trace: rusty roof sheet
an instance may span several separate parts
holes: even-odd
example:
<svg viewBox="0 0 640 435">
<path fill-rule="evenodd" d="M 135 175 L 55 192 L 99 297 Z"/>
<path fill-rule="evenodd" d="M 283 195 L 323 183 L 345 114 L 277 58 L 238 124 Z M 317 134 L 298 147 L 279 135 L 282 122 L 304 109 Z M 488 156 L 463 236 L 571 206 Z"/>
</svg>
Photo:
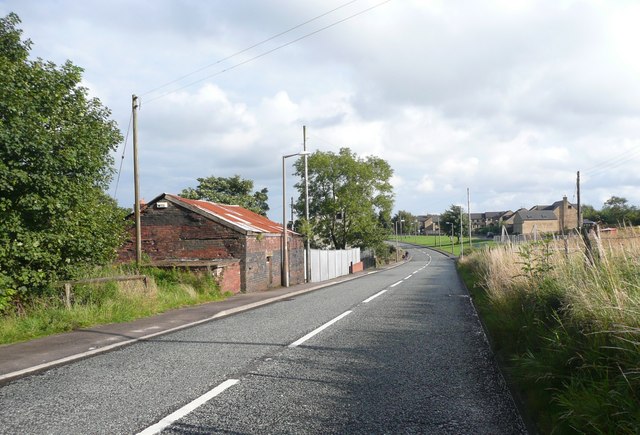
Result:
<svg viewBox="0 0 640 435">
<path fill-rule="evenodd" d="M 201 200 L 193 200 L 180 197 L 176 195 L 166 194 L 166 195 L 177 201 L 185 203 L 197 208 L 206 214 L 211 214 L 218 218 L 228 222 L 247 231 L 262 233 L 282 233 L 282 225 L 270 220 L 268 218 L 237 205 L 227 205 Z"/>
</svg>

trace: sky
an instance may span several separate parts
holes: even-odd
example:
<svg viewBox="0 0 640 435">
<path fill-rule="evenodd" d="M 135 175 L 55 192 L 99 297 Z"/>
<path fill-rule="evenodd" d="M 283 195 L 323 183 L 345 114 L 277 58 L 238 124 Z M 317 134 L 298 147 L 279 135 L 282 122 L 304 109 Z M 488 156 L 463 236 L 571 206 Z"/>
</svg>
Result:
<svg viewBox="0 0 640 435">
<path fill-rule="evenodd" d="M 354 0 L 0 0 L 0 14 L 17 13 L 22 21 L 23 37 L 33 40 L 32 55 L 61 64 L 68 59 L 84 69 L 83 85 L 109 109 L 127 141 L 114 154 L 116 174 L 109 193 L 123 206 L 131 207 L 134 201 L 131 120 L 131 95 L 139 95 L 138 130 L 141 197 L 148 201 L 162 193 L 176 193 L 197 185 L 197 178 L 242 176 L 269 190 L 270 219 L 282 219 L 282 156 L 302 151 L 305 124 L 309 151 L 333 151 L 346 146 L 361 157 L 372 155 L 385 159 L 394 170 L 395 211 L 405 210 L 415 215 L 443 212 L 453 204 L 466 206 L 469 188 L 471 212 L 511 210 L 556 202 L 566 195 L 575 204 L 577 170 L 581 176 L 581 202 L 599 209 L 610 196 L 620 196 L 640 207 L 640 58 L 637 46 L 640 36 L 640 2 L 621 0 L 566 1 L 560 0 Z M 295 194 L 292 158 L 286 161 L 287 197 Z"/>
</svg>

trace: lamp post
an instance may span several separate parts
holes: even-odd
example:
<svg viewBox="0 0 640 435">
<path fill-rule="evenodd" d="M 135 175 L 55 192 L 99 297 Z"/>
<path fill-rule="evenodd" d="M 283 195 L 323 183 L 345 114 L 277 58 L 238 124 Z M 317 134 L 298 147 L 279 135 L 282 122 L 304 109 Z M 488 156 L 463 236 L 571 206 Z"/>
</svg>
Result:
<svg viewBox="0 0 640 435">
<path fill-rule="evenodd" d="M 447 225 L 451 225 L 451 239 L 450 237 L 451 245 L 451 249 L 453 255 L 454 253 L 454 245 L 453 241 L 454 235 L 454 223 L 450 222 L 446 222 Z"/>
<path fill-rule="evenodd" d="M 309 227 L 309 196 L 308 173 L 308 158 L 309 152 L 307 152 L 306 141 L 306 126 L 303 126 L 303 147 L 304 169 L 304 178 L 305 200 L 305 221 Z M 310 257 L 311 253 L 309 234 L 306 234 L 305 240 L 306 266 L 305 272 L 306 278 L 306 282 L 311 282 L 311 267 L 310 263 L 311 259 Z"/>
<path fill-rule="evenodd" d="M 282 233 L 282 283 L 283 287 L 289 287 L 289 270 L 288 247 L 287 220 L 286 222 L 287 215 L 286 200 L 286 182 L 285 159 L 300 155 L 308 155 L 309 151 L 303 151 L 301 152 L 282 156 L 282 165 L 283 207 L 283 220 L 282 224 L 283 228 Z"/>
<path fill-rule="evenodd" d="M 395 234 L 396 248 L 396 262 L 400 261 L 399 260 L 398 249 L 399 249 L 398 242 L 398 222 L 397 219 L 394 223 Z"/>
</svg>

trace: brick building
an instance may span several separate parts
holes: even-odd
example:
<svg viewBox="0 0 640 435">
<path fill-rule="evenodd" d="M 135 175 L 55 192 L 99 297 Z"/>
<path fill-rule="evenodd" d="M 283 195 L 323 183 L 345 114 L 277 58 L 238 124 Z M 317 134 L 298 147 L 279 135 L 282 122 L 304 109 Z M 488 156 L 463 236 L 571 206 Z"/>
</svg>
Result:
<svg viewBox="0 0 640 435">
<path fill-rule="evenodd" d="M 282 279 L 282 225 L 260 215 L 236 205 L 224 205 L 206 201 L 185 199 L 175 195 L 164 193 L 146 204 L 141 211 L 142 253 L 152 264 L 163 267 L 188 267 L 193 270 L 206 270 L 217 276 L 223 291 L 240 292 L 254 292 L 280 286 Z M 296 233 L 288 232 L 290 286 L 304 282 L 304 246 L 302 237 Z M 135 260 L 135 229 L 130 229 L 130 237 L 119 252 L 120 262 Z"/>
</svg>

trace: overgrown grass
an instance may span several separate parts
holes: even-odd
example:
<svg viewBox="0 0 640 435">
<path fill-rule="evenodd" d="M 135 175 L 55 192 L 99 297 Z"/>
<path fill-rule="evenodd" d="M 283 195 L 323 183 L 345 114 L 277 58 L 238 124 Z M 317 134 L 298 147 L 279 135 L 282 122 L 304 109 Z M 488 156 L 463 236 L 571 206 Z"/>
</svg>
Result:
<svg viewBox="0 0 640 435">
<path fill-rule="evenodd" d="M 566 246 L 549 242 L 520 246 L 496 247 L 472 253 L 459 263 L 482 318 L 489 331 L 496 351 L 524 398 L 541 433 L 583 433 L 636 434 L 640 429 L 640 239 L 630 232 L 624 241 L 593 241 L 603 249 L 595 262 L 589 261 L 584 244 L 575 241 Z"/>
<path fill-rule="evenodd" d="M 124 322 L 146 317 L 179 307 L 224 299 L 228 295 L 220 293 L 218 285 L 211 276 L 192 273 L 175 269 L 162 269 L 147 267 L 141 269 L 140 273 L 149 276 L 147 288 L 142 281 L 111 282 L 102 284 L 74 285 L 71 310 L 65 307 L 61 288 L 46 297 L 41 297 L 27 302 L 18 309 L 0 315 L 0 344 L 13 343 L 99 324 Z M 133 274 L 132 270 L 125 267 L 114 267 L 94 272 L 93 276 L 115 276 Z"/>
</svg>

